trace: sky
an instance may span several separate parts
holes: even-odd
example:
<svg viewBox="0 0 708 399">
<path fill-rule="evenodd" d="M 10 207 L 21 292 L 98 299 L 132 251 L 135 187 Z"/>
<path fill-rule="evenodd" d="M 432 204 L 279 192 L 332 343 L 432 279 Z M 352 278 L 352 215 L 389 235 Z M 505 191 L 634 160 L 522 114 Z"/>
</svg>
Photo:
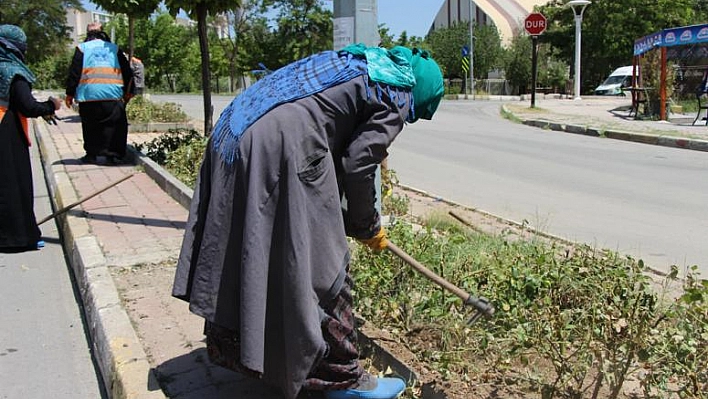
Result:
<svg viewBox="0 0 708 399">
<path fill-rule="evenodd" d="M 379 24 L 384 24 L 389 29 L 389 33 L 397 39 L 404 30 L 410 36 L 424 37 L 427 33 L 431 25 L 436 14 L 445 0 L 377 0 Z M 98 7 L 86 0 L 82 1 L 86 9 L 94 10 Z"/>
<path fill-rule="evenodd" d="M 397 39 L 401 32 L 405 30 L 409 36 L 425 37 L 438 11 L 444 2 L 444 0 L 377 0 L 378 6 L 378 14 L 379 24 L 385 24 L 391 34 Z"/>
</svg>

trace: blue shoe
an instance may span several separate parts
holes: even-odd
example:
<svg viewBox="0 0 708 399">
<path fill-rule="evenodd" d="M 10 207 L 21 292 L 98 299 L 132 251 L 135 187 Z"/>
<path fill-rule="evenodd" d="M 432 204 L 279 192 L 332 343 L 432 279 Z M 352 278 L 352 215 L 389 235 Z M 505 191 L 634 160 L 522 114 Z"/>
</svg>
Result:
<svg viewBox="0 0 708 399">
<path fill-rule="evenodd" d="M 351 389 L 324 391 L 324 395 L 326 399 L 393 399 L 399 396 L 405 389 L 405 383 L 402 379 L 396 378 L 376 378 L 377 383 L 375 388 L 369 390 L 357 389 Z"/>
<path fill-rule="evenodd" d="M 43 248 L 45 246 L 45 242 L 43 240 L 39 240 L 37 243 L 37 249 Z"/>
</svg>

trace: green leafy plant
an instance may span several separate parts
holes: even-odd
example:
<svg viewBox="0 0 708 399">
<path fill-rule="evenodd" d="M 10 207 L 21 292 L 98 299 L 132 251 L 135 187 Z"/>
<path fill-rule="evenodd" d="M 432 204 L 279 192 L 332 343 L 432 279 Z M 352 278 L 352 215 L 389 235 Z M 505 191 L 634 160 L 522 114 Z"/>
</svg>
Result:
<svg viewBox="0 0 708 399">
<path fill-rule="evenodd" d="M 205 139 L 195 129 L 171 129 L 166 133 L 161 135 L 143 144 L 132 143 L 138 151 L 142 152 L 154 161 L 161 165 L 165 165 L 171 153 L 180 149 L 180 147 L 187 146 L 193 142 Z"/>
<path fill-rule="evenodd" d="M 153 122 L 184 122 L 190 120 L 179 104 L 167 102 L 168 103 L 154 103 L 144 96 L 135 96 L 128 104 L 126 108 L 127 117 L 129 121 L 142 123 Z"/>
</svg>

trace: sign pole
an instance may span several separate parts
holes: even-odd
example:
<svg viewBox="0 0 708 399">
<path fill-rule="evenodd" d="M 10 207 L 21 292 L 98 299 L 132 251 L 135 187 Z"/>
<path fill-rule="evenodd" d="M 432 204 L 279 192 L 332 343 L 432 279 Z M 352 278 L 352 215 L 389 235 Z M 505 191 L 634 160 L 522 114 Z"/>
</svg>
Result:
<svg viewBox="0 0 708 399">
<path fill-rule="evenodd" d="M 536 92 L 537 66 L 537 50 L 538 36 L 546 30 L 547 20 L 541 13 L 531 13 L 525 18 L 524 25 L 525 29 L 532 39 L 532 65 L 531 90 L 532 88 L 531 97 L 531 108 L 535 108 Z"/>
<path fill-rule="evenodd" d="M 536 93 L 537 77 L 537 48 L 538 36 L 533 34 L 532 39 L 532 71 L 531 84 L 532 88 L 531 97 L 531 103 L 530 107 L 535 108 Z"/>
</svg>

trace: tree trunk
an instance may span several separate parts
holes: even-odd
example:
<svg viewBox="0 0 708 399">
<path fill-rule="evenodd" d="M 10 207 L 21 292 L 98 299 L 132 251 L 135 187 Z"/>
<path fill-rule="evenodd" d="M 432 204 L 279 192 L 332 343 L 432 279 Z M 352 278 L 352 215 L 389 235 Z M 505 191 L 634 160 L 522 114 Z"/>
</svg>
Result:
<svg viewBox="0 0 708 399">
<path fill-rule="evenodd" d="M 208 11 L 206 3 L 202 2 L 196 4 L 198 27 L 197 25 L 200 47 L 201 57 L 202 79 L 203 100 L 204 108 L 204 132 L 205 136 L 210 136 L 212 129 L 212 116 L 213 112 L 211 100 L 210 75 L 210 62 L 207 32 L 207 24 L 206 19 Z"/>
</svg>

